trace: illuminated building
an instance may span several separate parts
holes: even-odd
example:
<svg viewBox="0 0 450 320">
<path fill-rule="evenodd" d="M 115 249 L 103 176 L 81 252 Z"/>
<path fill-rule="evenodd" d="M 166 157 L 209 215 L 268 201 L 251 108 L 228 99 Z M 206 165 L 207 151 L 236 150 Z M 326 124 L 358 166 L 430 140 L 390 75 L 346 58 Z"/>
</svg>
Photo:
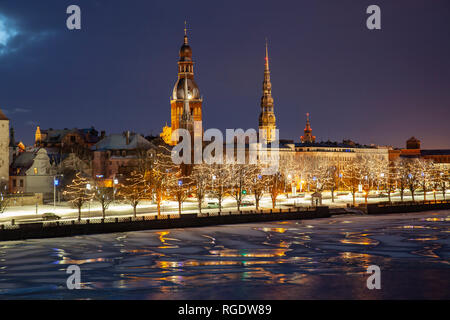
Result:
<svg viewBox="0 0 450 320">
<path fill-rule="evenodd" d="M 9 151 L 10 137 L 9 120 L 0 109 L 0 182 L 4 182 L 7 184 L 9 180 L 9 168 L 10 160 Z"/>
<path fill-rule="evenodd" d="M 40 148 L 33 151 L 29 151 L 21 152 L 14 161 L 11 166 L 10 183 L 10 192 L 15 193 L 43 193 L 45 198 L 49 198 L 53 193 L 53 178 L 56 173 L 56 165 L 52 164 L 45 148 Z"/>
<path fill-rule="evenodd" d="M 122 133 L 124 134 L 113 134 L 106 137 L 96 144 L 93 148 L 92 174 L 95 179 L 102 180 L 110 180 L 110 181 L 120 174 L 125 174 L 137 168 L 139 157 L 141 152 L 145 152 L 153 147 L 153 144 L 142 136 L 138 134 L 127 132 Z"/>
<path fill-rule="evenodd" d="M 89 149 L 105 136 L 105 132 L 103 130 L 99 136 L 97 129 L 96 131 L 95 128 L 79 129 L 76 128 L 72 129 L 53 129 L 43 130 L 38 126 L 35 133 L 35 147 L 45 147 L 49 153 L 63 154 L 74 153 L 83 157 L 87 156 L 89 153 Z"/>
<path fill-rule="evenodd" d="M 200 95 L 200 91 L 194 79 L 194 63 L 192 59 L 192 50 L 188 42 L 187 30 L 185 26 L 184 42 L 179 51 L 178 72 L 178 78 L 174 86 L 170 104 L 171 102 L 171 125 L 170 130 L 165 126 L 162 136 L 167 144 L 176 145 L 178 141 L 178 137 L 175 136 L 174 139 L 167 139 L 169 132 L 171 133 L 180 128 L 186 127 L 189 123 L 185 121 L 202 123 L 202 103 L 203 99 Z M 202 130 L 196 128 L 195 135 L 202 135 Z M 185 118 L 183 120 L 183 113 Z"/>
<path fill-rule="evenodd" d="M 266 44 L 266 48 L 265 65 L 263 87 L 263 94 L 261 98 L 261 112 L 259 118 L 259 128 L 261 135 L 260 140 L 266 143 L 269 143 L 275 140 L 276 118 L 274 112 L 274 105 L 271 90 L 272 92 L 272 87 L 270 77 L 268 50 L 267 41 Z"/>
<path fill-rule="evenodd" d="M 407 140 L 405 149 L 396 149 L 390 150 L 389 158 L 392 162 L 401 157 L 404 158 L 419 158 L 431 160 L 443 169 L 450 170 L 450 149 L 441 149 L 427 150 L 421 149 L 421 141 L 414 137 Z"/>
</svg>

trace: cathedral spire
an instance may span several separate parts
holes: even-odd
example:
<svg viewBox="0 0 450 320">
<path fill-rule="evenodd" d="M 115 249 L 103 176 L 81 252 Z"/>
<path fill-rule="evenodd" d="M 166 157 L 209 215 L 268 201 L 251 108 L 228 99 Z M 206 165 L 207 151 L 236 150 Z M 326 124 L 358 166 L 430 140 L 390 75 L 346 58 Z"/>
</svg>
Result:
<svg viewBox="0 0 450 320">
<path fill-rule="evenodd" d="M 268 43 L 266 38 L 265 51 L 265 64 L 264 73 L 263 90 L 263 94 L 261 100 L 261 113 L 259 117 L 259 126 L 260 132 L 262 129 L 262 135 L 261 139 L 269 143 L 275 140 L 276 119 L 274 114 L 273 105 L 273 100 L 271 91 L 272 87 L 270 77 L 269 61 L 268 48 Z"/>
<path fill-rule="evenodd" d="M 307 117 L 305 130 L 306 130 L 310 132 L 312 131 L 310 124 L 310 122 L 309 118 L 310 114 L 308 113 L 306 113 L 306 115 Z"/>
<path fill-rule="evenodd" d="M 305 135 L 301 136 L 301 142 L 304 143 L 315 143 L 315 139 L 316 137 L 312 135 L 312 129 L 310 124 L 310 120 L 309 118 L 310 114 L 308 113 L 306 113 L 306 125 L 304 130 L 304 134 Z"/>
</svg>

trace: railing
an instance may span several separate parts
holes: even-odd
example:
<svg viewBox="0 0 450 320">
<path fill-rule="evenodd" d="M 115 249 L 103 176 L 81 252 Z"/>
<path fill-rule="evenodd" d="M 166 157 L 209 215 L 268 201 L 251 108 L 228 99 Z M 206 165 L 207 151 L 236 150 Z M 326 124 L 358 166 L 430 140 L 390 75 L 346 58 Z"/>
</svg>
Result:
<svg viewBox="0 0 450 320">
<path fill-rule="evenodd" d="M 404 201 L 386 202 L 382 202 L 372 204 L 380 207 L 395 206 L 402 206 L 421 205 L 441 204 L 449 204 L 450 200 L 425 200 L 420 201 Z"/>
<path fill-rule="evenodd" d="M 30 223 L 18 223 L 13 219 L 10 223 L 0 224 L 0 232 L 3 230 L 10 230 L 41 227 L 46 228 L 63 226 L 78 225 L 110 224 L 112 224 L 145 221 L 156 221 L 160 220 L 164 221 L 175 220 L 182 218 L 190 218 L 194 217 L 199 218 L 224 216 L 245 215 L 266 215 L 284 213 L 313 212 L 316 211 L 316 207 L 303 207 L 301 208 L 271 209 L 266 209 L 243 211 L 244 210 L 237 211 L 205 212 L 194 214 L 188 214 L 184 215 L 176 214 L 148 215 L 142 215 L 135 217 L 117 217 L 95 218 L 85 218 L 80 220 L 76 219 L 66 220 L 59 220 L 45 221 Z"/>
</svg>

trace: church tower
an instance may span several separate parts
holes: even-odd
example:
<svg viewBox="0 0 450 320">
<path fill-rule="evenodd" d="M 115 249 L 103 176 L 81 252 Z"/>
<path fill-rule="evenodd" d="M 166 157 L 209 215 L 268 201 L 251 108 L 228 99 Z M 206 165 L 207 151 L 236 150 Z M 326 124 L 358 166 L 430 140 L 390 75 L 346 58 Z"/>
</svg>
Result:
<svg viewBox="0 0 450 320">
<path fill-rule="evenodd" d="M 9 132 L 10 134 L 9 124 L 9 120 L 0 109 L 0 183 L 5 182 L 8 186 L 9 182 L 9 161 L 10 163 L 9 154 L 9 149 L 10 139 Z"/>
<path fill-rule="evenodd" d="M 307 116 L 306 125 L 304 131 L 304 136 L 301 136 L 301 142 L 304 143 L 314 143 L 316 137 L 312 135 L 312 129 L 310 125 L 309 115 L 311 114 L 307 113 L 306 116 Z"/>
<path fill-rule="evenodd" d="M 274 114 L 273 107 L 273 100 L 271 92 L 272 87 L 270 79 L 269 59 L 268 54 L 268 46 L 266 40 L 266 47 L 265 66 L 263 86 L 263 95 L 261 99 L 261 112 L 259 118 L 259 128 L 261 136 L 260 137 L 260 141 L 263 141 L 267 143 L 270 143 L 275 140 L 276 119 Z"/>
<path fill-rule="evenodd" d="M 194 79 L 194 63 L 192 59 L 192 51 L 189 45 L 186 26 L 185 27 L 184 42 L 179 51 L 178 72 L 178 78 L 173 90 L 171 101 L 171 132 L 173 132 L 177 129 L 187 125 L 186 121 L 189 119 L 197 124 L 201 124 L 202 120 L 202 100 L 199 89 Z M 196 126 L 195 131 L 195 135 L 202 135 L 202 129 Z M 169 144 L 176 145 L 178 141 L 177 136 L 175 139 L 170 141 Z M 190 114 L 185 114 L 183 119 L 184 112 L 186 112 Z M 191 137 L 192 141 L 194 138 L 192 135 Z"/>
</svg>

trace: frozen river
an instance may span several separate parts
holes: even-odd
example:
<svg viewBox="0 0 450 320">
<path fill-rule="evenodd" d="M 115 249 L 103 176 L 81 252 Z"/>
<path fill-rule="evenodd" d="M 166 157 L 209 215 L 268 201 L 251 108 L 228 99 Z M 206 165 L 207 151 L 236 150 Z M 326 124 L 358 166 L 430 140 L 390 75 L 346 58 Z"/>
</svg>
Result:
<svg viewBox="0 0 450 320">
<path fill-rule="evenodd" d="M 65 299 L 316 299 L 377 299 L 416 298 L 425 299 L 450 298 L 450 211 L 431 212 L 375 216 L 343 216 L 314 220 L 248 224 L 83 236 L 65 238 L 8 242 L 0 242 L 0 299 L 36 298 Z M 81 290 L 68 290 L 66 286 L 66 270 L 71 264 L 81 267 Z M 366 286 L 368 265 L 378 265 L 381 269 L 381 290 L 369 290 Z"/>
</svg>

